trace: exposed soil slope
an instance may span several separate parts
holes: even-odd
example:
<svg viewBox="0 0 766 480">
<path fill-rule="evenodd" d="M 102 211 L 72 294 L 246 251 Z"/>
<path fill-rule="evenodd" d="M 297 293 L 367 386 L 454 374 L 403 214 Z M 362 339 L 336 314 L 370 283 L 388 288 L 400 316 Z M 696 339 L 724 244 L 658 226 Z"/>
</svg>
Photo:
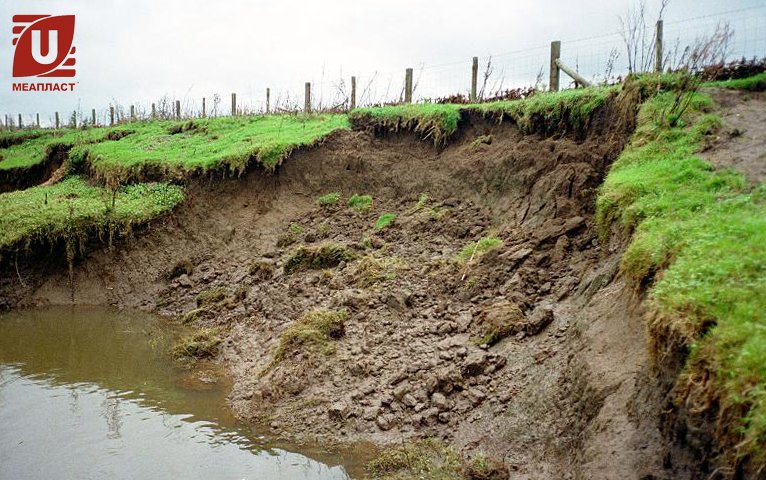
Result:
<svg viewBox="0 0 766 480">
<path fill-rule="evenodd" d="M 664 443 L 658 428 L 659 399 L 649 373 L 640 303 L 616 276 L 621 245 L 599 245 L 592 218 L 596 187 L 630 135 L 635 106 L 626 98 L 599 111 L 584 138 L 523 135 L 513 123 L 491 124 L 480 118 L 467 118 L 452 143 L 440 151 L 406 133 L 377 137 L 365 132 L 338 132 L 317 149 L 297 153 L 271 176 L 255 170 L 240 179 L 190 185 L 184 207 L 126 244 L 95 251 L 73 268 L 71 289 L 64 259 L 20 264 L 18 274 L 8 266 L 0 281 L 5 307 L 53 303 L 115 304 L 183 316 L 198 324 L 231 326 L 221 356 L 236 378 L 231 400 L 236 413 L 290 438 L 392 442 L 408 437 L 439 436 L 468 452 L 483 451 L 506 462 L 514 478 L 692 478 L 684 453 Z M 322 353 L 292 351 L 280 361 L 272 363 L 283 333 L 304 314 L 318 308 L 347 311 L 342 331 L 327 340 Z M 320 270 L 286 272 L 284 267 L 299 246 L 314 247 L 332 242 L 351 255 Z M 502 245 L 464 264 L 454 261 L 460 251 L 486 237 L 502 239 Z M 373 210 L 358 213 L 343 202 L 352 192 L 374 196 Z M 317 196 L 333 191 L 344 193 L 341 203 L 329 209 L 316 205 Z M 376 233 L 372 225 L 384 211 L 399 215 L 391 226 Z M 506 338 L 488 347 L 479 339 L 500 326 Z M 214 291 L 198 311 L 198 294 Z"/>
</svg>

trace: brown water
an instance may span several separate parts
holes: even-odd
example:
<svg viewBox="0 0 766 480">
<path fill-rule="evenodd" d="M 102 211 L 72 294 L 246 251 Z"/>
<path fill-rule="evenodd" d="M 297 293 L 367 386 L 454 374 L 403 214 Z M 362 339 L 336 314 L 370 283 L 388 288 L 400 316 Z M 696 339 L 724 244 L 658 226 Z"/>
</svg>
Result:
<svg viewBox="0 0 766 480">
<path fill-rule="evenodd" d="M 269 441 L 235 420 L 224 404 L 229 385 L 220 372 L 209 366 L 190 371 L 177 367 L 166 353 L 177 332 L 165 321 L 142 313 L 118 311 L 104 308 L 61 307 L 9 313 L 0 316 L 0 479 L 286 479 L 347 479 L 350 475 L 341 464 L 349 465 L 352 475 L 359 464 L 352 458 L 315 449 L 300 452 L 271 447 Z"/>
</svg>

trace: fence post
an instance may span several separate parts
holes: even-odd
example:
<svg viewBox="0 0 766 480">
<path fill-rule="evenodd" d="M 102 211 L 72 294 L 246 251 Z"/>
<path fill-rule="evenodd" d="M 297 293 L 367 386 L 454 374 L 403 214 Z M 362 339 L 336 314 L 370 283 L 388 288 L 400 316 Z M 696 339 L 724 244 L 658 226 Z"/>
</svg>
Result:
<svg viewBox="0 0 766 480">
<path fill-rule="evenodd" d="M 40 122 L 39 113 L 37 113 L 36 116 L 36 127 L 39 128 L 40 126 Z"/>
<path fill-rule="evenodd" d="M 311 113 L 311 83 L 306 81 L 305 86 L 305 102 L 304 108 L 306 113 Z"/>
<path fill-rule="evenodd" d="M 135 121 L 135 109 L 134 105 L 131 105 L 130 108 L 130 118 L 131 122 L 134 121 Z"/>
<path fill-rule="evenodd" d="M 155 119 L 156 117 L 156 107 L 155 103 L 153 103 L 151 104 L 151 108 L 152 114 L 151 112 L 152 119 Z"/>
<path fill-rule="evenodd" d="M 655 72 L 662 72 L 663 68 L 663 20 L 658 20 L 656 24 L 655 47 Z"/>
<path fill-rule="evenodd" d="M 110 126 L 113 126 L 115 121 L 115 117 L 114 106 L 110 105 Z M 57 122 L 58 124 L 58 121 Z"/>
<path fill-rule="evenodd" d="M 232 116 L 236 116 L 237 114 L 236 101 L 236 93 L 232 93 L 231 100 L 231 114 Z"/>
<path fill-rule="evenodd" d="M 55 112 L 55 128 L 59 130 L 60 124 L 59 112 Z"/>
<path fill-rule="evenodd" d="M 470 102 L 475 103 L 477 99 L 477 92 L 478 70 L 478 57 L 473 57 L 472 65 L 471 82 Z"/>
<path fill-rule="evenodd" d="M 561 41 L 552 41 L 551 44 L 550 65 L 549 84 L 549 91 L 559 91 L 560 70 L 557 62 L 560 57 L 561 45 Z"/>
<path fill-rule="evenodd" d="M 94 109 L 92 109 L 92 125 L 95 126 L 96 126 L 97 121 L 96 120 L 96 110 Z"/>
<path fill-rule="evenodd" d="M 202 99 L 202 118 L 205 118 L 206 114 L 206 100 L 204 96 Z"/>
<path fill-rule="evenodd" d="M 18 114 L 18 126 L 20 129 L 23 128 L 22 119 L 22 114 Z"/>
<path fill-rule="evenodd" d="M 71 118 L 72 122 L 72 127 L 75 128 L 77 127 L 77 111 L 73 111 L 73 114 Z"/>
<path fill-rule="evenodd" d="M 180 102 L 181 101 L 177 100 L 175 102 L 175 115 L 177 119 L 179 119 L 181 118 L 180 111 Z"/>
<path fill-rule="evenodd" d="M 350 109 L 352 110 L 356 108 L 356 77 L 352 75 L 351 80 L 351 92 L 350 105 Z"/>
<path fill-rule="evenodd" d="M 413 85 L 413 68 L 407 68 L 405 72 L 405 92 L 404 103 L 412 103 Z"/>
</svg>

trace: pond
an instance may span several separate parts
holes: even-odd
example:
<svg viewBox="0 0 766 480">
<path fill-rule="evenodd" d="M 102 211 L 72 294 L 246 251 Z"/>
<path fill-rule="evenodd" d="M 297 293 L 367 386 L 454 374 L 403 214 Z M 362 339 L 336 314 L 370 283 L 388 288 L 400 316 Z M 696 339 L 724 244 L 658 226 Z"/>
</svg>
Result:
<svg viewBox="0 0 766 480">
<path fill-rule="evenodd" d="M 210 365 L 189 370 L 178 367 L 167 353 L 179 331 L 168 322 L 144 313 L 91 307 L 58 307 L 0 314 L 0 478 L 5 479 L 177 479 L 347 479 L 358 474 L 360 462 L 346 454 L 325 452 L 320 448 L 279 448 L 234 418 L 224 402 L 231 386 L 223 373 Z"/>
</svg>

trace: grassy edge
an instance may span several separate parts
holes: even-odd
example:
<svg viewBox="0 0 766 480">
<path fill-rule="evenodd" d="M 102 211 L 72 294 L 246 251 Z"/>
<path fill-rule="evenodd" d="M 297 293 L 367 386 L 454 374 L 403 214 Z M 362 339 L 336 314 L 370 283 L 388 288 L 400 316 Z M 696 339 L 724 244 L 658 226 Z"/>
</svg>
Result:
<svg viewBox="0 0 766 480">
<path fill-rule="evenodd" d="M 696 94 L 680 126 L 668 127 L 665 117 L 673 100 L 672 93 L 667 92 L 652 97 L 640 109 L 637 129 L 629 145 L 613 165 L 600 190 L 597 202 L 597 222 L 603 238 L 614 228 L 630 234 L 630 241 L 622 259 L 621 267 L 629 282 L 637 286 L 648 285 L 648 327 L 651 353 L 658 363 L 680 356 L 686 360 L 676 385 L 676 405 L 685 405 L 697 413 L 714 412 L 717 418 L 716 435 L 721 451 L 720 462 L 731 467 L 744 462 L 756 471 L 766 466 L 766 336 L 763 325 L 766 299 L 766 190 L 763 185 L 751 190 L 740 173 L 716 171 L 696 154 L 706 137 L 714 133 L 721 124 L 720 118 L 710 112 L 712 101 L 706 94 Z"/>
</svg>

